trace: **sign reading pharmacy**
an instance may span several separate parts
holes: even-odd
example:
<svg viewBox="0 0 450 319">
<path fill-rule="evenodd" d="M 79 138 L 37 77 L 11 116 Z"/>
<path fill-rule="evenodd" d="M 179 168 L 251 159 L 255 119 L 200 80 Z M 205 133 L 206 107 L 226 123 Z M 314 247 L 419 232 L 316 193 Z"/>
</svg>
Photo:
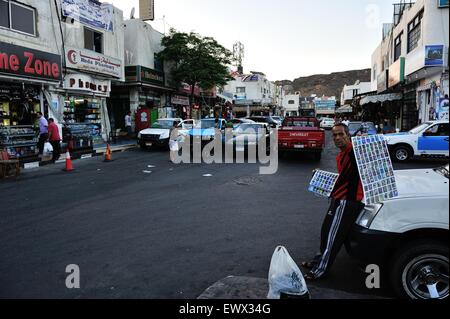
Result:
<svg viewBox="0 0 450 319">
<path fill-rule="evenodd" d="M 14 76 L 53 81 L 59 82 L 62 78 L 61 73 L 61 56 L 49 53 L 14 45 L 8 43 L 0 42 L 0 74 L 5 74 L 9 76 Z"/>
<path fill-rule="evenodd" d="M 111 80 L 100 80 L 85 74 L 67 74 L 64 81 L 64 88 L 68 90 L 85 91 L 83 92 L 95 94 L 99 96 L 109 96 L 111 89 Z"/>
<path fill-rule="evenodd" d="M 122 64 L 121 60 L 103 55 L 102 54 L 91 51 L 84 50 L 72 48 L 67 48 L 66 60 L 66 64 L 68 68 L 70 68 L 87 71 L 98 73 L 118 78 L 122 77 Z"/>
</svg>

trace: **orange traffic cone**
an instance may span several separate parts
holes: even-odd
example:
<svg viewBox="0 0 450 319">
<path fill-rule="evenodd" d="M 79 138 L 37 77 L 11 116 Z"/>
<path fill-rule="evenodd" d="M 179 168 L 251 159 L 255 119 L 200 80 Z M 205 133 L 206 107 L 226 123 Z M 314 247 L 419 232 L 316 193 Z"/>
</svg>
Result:
<svg viewBox="0 0 450 319">
<path fill-rule="evenodd" d="M 66 166 L 64 170 L 62 171 L 70 172 L 74 170 L 72 163 L 70 154 L 69 150 L 67 150 L 66 155 Z"/>
<path fill-rule="evenodd" d="M 104 162 L 111 162 L 112 160 L 112 153 L 110 147 L 109 143 L 108 145 L 107 143 L 107 148 L 105 154 Z"/>
</svg>

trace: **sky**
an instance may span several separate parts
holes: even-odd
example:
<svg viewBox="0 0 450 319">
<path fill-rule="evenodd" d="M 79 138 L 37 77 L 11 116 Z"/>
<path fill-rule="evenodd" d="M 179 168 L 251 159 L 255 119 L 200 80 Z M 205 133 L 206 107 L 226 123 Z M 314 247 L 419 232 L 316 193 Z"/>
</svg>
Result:
<svg viewBox="0 0 450 319">
<path fill-rule="evenodd" d="M 382 23 L 392 22 L 394 0 L 265 0 L 155 0 L 155 21 L 148 22 L 157 30 L 163 32 L 173 28 L 182 32 L 194 31 L 201 35 L 213 37 L 231 51 L 235 42 L 239 41 L 245 45 L 244 72 L 256 71 L 265 73 L 271 81 L 282 80 L 293 80 L 297 77 L 358 69 L 371 68 L 371 55 L 381 41 L 382 31 Z M 136 9 L 136 17 L 139 17 L 139 0 L 109 0 L 104 2 L 109 2 L 124 11 L 124 18 L 128 20 L 132 7 Z"/>
</svg>

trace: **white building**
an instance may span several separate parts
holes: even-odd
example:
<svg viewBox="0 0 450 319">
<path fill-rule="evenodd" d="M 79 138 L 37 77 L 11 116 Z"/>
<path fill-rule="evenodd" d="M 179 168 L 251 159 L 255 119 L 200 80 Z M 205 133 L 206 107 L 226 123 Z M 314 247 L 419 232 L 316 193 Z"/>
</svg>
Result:
<svg viewBox="0 0 450 319">
<path fill-rule="evenodd" d="M 439 107 L 440 102 L 449 91 L 448 78 L 449 15 L 448 1 L 424 0 L 419 0 L 411 5 L 404 2 L 395 5 L 394 22 L 385 34 L 384 38 L 372 55 L 372 80 L 371 89 L 379 93 L 378 97 L 374 96 L 361 100 L 362 104 L 386 104 L 390 107 L 381 111 L 387 114 L 396 114 L 394 119 L 396 127 L 406 130 L 420 122 L 441 117 L 446 115 Z M 396 107 L 394 101 L 398 101 Z"/>
<path fill-rule="evenodd" d="M 276 92 L 277 92 L 275 84 L 267 79 L 265 74 L 260 72 L 251 72 L 251 75 L 237 75 L 233 81 L 229 81 L 227 85 L 223 87 L 224 95 L 228 95 L 232 94 L 234 103 L 236 106 L 232 109 L 237 113 L 247 113 L 247 115 L 251 115 L 251 113 L 267 113 L 272 112 L 272 108 L 276 105 Z"/>
<path fill-rule="evenodd" d="M 107 108 L 107 100 L 110 96 L 112 81 L 124 81 L 124 36 L 123 11 L 109 4 L 90 1 L 79 4 L 70 0 L 58 0 L 60 6 L 59 10 L 62 14 L 61 23 L 64 44 L 63 48 L 65 59 L 66 72 L 63 82 L 63 88 L 60 92 L 62 107 L 60 116 L 66 124 L 89 124 L 93 133 L 94 144 L 100 144 L 107 140 L 111 131 L 109 116 Z M 82 147 L 85 141 L 81 140 L 80 147 Z"/>
<path fill-rule="evenodd" d="M 125 75 L 125 82 L 113 82 L 114 88 L 111 98 L 110 111 L 114 128 L 119 129 L 124 127 L 124 117 L 129 110 L 133 115 L 141 108 L 146 108 L 148 124 L 161 117 L 171 117 L 173 109 L 164 107 L 170 104 L 170 98 L 169 93 L 174 90 L 167 87 L 167 83 L 169 76 L 165 71 L 164 65 L 156 58 L 156 54 L 163 50 L 161 42 L 164 35 L 153 28 L 150 24 L 138 19 L 131 19 L 124 22 Z M 183 99 L 185 105 L 189 106 L 189 100 L 187 97 Z"/>
<path fill-rule="evenodd" d="M 351 85 L 345 85 L 342 91 L 341 96 L 341 105 L 350 104 L 354 97 L 358 95 L 366 93 L 371 92 L 371 82 L 363 82 L 357 81 L 355 84 Z"/>
</svg>

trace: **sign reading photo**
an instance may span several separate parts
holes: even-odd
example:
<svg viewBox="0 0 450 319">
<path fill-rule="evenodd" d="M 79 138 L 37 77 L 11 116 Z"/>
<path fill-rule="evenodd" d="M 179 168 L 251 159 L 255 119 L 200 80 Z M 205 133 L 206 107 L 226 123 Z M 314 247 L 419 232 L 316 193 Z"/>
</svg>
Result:
<svg viewBox="0 0 450 319">
<path fill-rule="evenodd" d="M 95 52 L 84 50 L 71 48 L 67 48 L 66 63 L 67 67 L 76 69 L 85 70 L 97 73 L 108 75 L 119 78 L 122 76 L 122 62 L 118 59 L 106 56 Z"/>
<path fill-rule="evenodd" d="M 114 19 L 114 10 L 112 4 L 104 4 L 96 1 L 88 0 L 62 0 L 62 7 L 63 15 L 74 19 L 85 25 L 101 29 L 112 32 L 114 31 L 113 21 Z"/>
</svg>

